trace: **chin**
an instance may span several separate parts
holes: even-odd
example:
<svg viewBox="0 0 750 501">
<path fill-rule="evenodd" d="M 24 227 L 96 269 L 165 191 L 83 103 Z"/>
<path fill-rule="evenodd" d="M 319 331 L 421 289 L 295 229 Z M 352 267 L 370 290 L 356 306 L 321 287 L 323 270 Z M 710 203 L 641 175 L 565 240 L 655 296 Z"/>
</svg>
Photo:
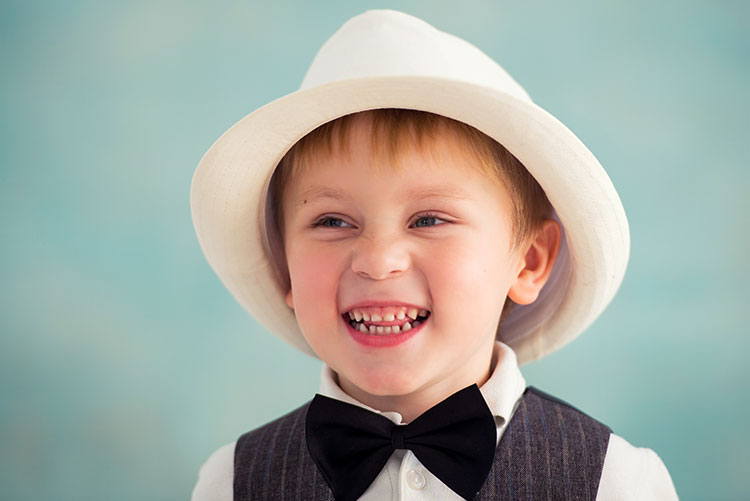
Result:
<svg viewBox="0 0 750 501">
<path fill-rule="evenodd" d="M 374 396 L 398 396 L 407 395 L 416 391 L 419 387 L 420 378 L 414 373 L 401 370 L 396 370 L 379 368 L 369 371 L 364 371 L 360 369 L 354 374 L 345 375 L 349 381 L 362 391 Z"/>
</svg>

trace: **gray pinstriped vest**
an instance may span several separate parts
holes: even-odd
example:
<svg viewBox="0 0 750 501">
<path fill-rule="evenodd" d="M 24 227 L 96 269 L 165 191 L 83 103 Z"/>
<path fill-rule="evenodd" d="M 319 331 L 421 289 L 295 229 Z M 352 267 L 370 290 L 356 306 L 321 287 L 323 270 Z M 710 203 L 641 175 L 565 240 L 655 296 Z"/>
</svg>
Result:
<svg viewBox="0 0 750 501">
<path fill-rule="evenodd" d="M 494 464 L 476 500 L 513 499 L 536 500 L 595 500 L 610 435 L 609 428 L 567 404 L 530 386 L 522 397 L 514 415 L 503 434 L 495 453 Z M 240 437 L 235 445 L 234 474 L 234 500 L 333 500 L 332 493 L 309 454 L 305 438 L 305 417 L 309 403 L 286 415 Z"/>
</svg>

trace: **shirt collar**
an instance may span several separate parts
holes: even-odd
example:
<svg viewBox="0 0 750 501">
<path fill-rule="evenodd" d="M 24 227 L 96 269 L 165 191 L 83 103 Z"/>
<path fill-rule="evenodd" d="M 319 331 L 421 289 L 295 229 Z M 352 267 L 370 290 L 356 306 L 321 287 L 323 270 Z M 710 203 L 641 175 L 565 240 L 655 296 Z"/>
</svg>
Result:
<svg viewBox="0 0 750 501">
<path fill-rule="evenodd" d="M 514 410 L 515 405 L 525 390 L 526 384 L 518 366 L 516 355 L 510 347 L 500 341 L 496 341 L 493 351 L 492 362 L 492 373 L 489 379 L 480 387 L 480 391 L 491 411 L 500 425 L 508 422 Z M 381 411 L 368 406 L 360 402 L 343 391 L 338 384 L 335 372 L 325 364 L 321 372 L 319 394 L 352 404 L 382 415 L 397 424 L 402 424 L 402 416 L 397 411 Z"/>
</svg>

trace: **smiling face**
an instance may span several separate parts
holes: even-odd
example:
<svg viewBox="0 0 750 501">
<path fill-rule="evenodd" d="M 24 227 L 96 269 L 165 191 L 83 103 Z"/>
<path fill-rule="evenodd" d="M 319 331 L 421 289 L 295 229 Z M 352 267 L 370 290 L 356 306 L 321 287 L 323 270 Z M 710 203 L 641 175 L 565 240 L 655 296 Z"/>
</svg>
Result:
<svg viewBox="0 0 750 501">
<path fill-rule="evenodd" d="M 316 157 L 315 163 L 288 179 L 283 191 L 284 245 L 291 286 L 286 298 L 310 347 L 339 375 L 339 384 L 347 393 L 372 406 L 384 399 L 438 400 L 466 386 L 486 380 L 501 310 L 524 265 L 524 257 L 512 251 L 511 199 L 505 188 L 473 166 L 474 159 L 465 153 L 455 135 L 443 128 L 420 149 L 415 147 L 400 156 L 401 168 L 380 167 L 373 162 L 368 122 L 360 120 L 354 124 L 349 137 L 349 156 L 334 149 L 333 154 Z"/>
</svg>

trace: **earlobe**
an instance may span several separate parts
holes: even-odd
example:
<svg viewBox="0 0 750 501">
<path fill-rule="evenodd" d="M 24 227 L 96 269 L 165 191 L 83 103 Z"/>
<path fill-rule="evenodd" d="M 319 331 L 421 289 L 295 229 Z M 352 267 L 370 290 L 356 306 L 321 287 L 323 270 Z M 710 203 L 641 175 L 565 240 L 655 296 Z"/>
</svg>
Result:
<svg viewBox="0 0 750 501">
<path fill-rule="evenodd" d="M 293 297 L 291 289 L 291 287 L 287 293 L 286 293 L 285 297 L 285 301 L 288 306 L 293 309 L 294 309 L 293 301 Z"/>
<path fill-rule="evenodd" d="M 558 222 L 552 219 L 543 220 L 542 225 L 534 237 L 523 259 L 515 281 L 508 292 L 508 297 L 516 303 L 524 305 L 533 303 L 537 298 L 542 288 L 549 277 L 555 262 L 558 252 L 561 239 L 561 229 Z"/>
</svg>

